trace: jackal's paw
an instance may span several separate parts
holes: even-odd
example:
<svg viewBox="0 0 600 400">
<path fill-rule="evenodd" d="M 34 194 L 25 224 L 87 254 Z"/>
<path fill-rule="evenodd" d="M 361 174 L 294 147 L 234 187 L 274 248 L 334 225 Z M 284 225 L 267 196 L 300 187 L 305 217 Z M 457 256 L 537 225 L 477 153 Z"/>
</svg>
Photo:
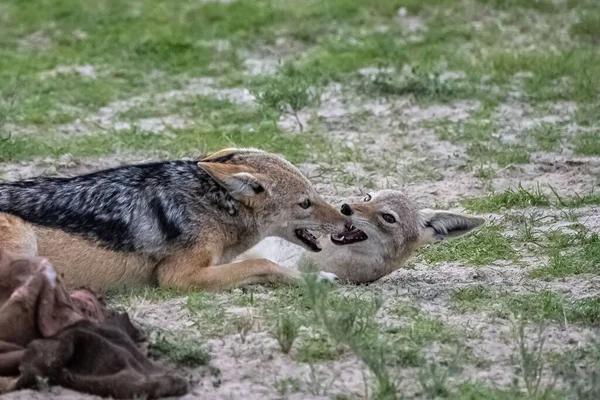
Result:
<svg viewBox="0 0 600 400">
<path fill-rule="evenodd" d="M 321 270 L 318 274 L 317 280 L 319 281 L 323 281 L 334 282 L 339 281 L 339 278 L 335 274 L 322 271 Z"/>
</svg>

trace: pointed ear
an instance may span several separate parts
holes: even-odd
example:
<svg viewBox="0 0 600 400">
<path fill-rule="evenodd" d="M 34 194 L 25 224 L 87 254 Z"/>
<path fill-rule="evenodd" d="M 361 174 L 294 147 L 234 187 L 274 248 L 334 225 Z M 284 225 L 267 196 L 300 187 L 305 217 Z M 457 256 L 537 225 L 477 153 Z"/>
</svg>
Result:
<svg viewBox="0 0 600 400">
<path fill-rule="evenodd" d="M 447 211 L 430 210 L 426 209 L 420 211 L 422 219 L 423 227 L 420 238 L 421 245 L 436 243 L 445 239 L 461 236 L 471 231 L 480 226 L 485 222 L 484 218 L 468 215 L 455 213 Z"/>
<path fill-rule="evenodd" d="M 207 162 L 199 162 L 198 166 L 206 172 L 219 184 L 228 191 L 229 194 L 235 199 L 249 205 L 249 199 L 265 191 L 264 187 L 254 169 L 247 166 L 230 164 Z"/>
</svg>

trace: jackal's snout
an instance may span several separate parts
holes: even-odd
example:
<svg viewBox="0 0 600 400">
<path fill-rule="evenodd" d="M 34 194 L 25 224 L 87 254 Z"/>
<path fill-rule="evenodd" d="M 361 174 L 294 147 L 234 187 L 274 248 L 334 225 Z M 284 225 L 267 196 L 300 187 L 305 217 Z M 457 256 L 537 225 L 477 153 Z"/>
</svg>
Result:
<svg viewBox="0 0 600 400">
<path fill-rule="evenodd" d="M 321 200 L 315 208 L 315 213 L 314 217 L 320 221 L 320 226 L 315 228 L 325 233 L 335 233 L 344 230 L 351 222 L 349 217 L 340 210 L 323 200 Z"/>
</svg>

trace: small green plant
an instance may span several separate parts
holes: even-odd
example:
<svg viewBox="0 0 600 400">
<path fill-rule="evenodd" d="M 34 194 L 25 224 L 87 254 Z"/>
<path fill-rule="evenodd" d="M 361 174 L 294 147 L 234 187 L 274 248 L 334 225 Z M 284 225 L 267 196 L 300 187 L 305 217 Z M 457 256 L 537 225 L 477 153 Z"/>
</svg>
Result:
<svg viewBox="0 0 600 400">
<path fill-rule="evenodd" d="M 538 325 L 537 336 L 533 341 L 528 340 L 526 332 L 526 323 L 524 319 L 520 319 L 513 324 L 513 334 L 517 347 L 516 353 L 513 357 L 513 361 L 518 367 L 516 372 L 523 382 L 529 396 L 533 399 L 546 398 L 543 392 L 551 390 L 552 386 L 546 387 L 542 387 L 542 381 L 544 370 L 544 356 L 543 352 L 545 341 L 545 331 L 546 327 L 543 322 Z"/>
<path fill-rule="evenodd" d="M 496 171 L 492 168 L 488 166 L 487 167 L 482 165 L 475 170 L 474 176 L 480 179 L 485 180 L 489 180 L 493 179 L 496 175 Z"/>
<path fill-rule="evenodd" d="M 49 378 L 47 377 L 43 377 L 36 375 L 35 378 L 35 389 L 40 392 L 45 393 L 49 393 L 51 389 L 51 383 Z"/>
<path fill-rule="evenodd" d="M 440 79 L 440 74 L 436 72 L 431 73 L 417 67 L 412 67 L 412 72 L 405 74 L 396 73 L 387 71 L 384 65 L 380 65 L 379 70 L 374 76 L 365 77 L 360 86 L 359 90 L 371 95 L 380 96 L 399 96 L 411 94 L 418 98 L 430 99 L 434 98 L 444 101 L 451 99 L 456 94 L 457 88 L 449 81 L 444 81 Z"/>
<path fill-rule="evenodd" d="M 594 400 L 600 398 L 600 339 L 597 335 L 590 338 L 590 342 L 587 346 L 568 351 L 564 353 L 555 354 L 550 359 L 549 364 L 555 376 L 562 379 L 566 384 L 567 388 L 566 392 L 570 394 L 571 398 L 583 400 Z"/>
<path fill-rule="evenodd" d="M 283 353 L 288 354 L 298 336 L 299 326 L 296 318 L 290 313 L 285 312 L 281 312 L 277 317 L 276 325 L 275 329 L 275 337 L 277 340 Z"/>
<path fill-rule="evenodd" d="M 418 375 L 419 382 L 423 390 L 427 397 L 432 399 L 448 397 L 450 393 L 448 388 L 447 381 L 450 376 L 457 373 L 460 369 L 458 364 L 461 354 L 460 349 L 458 346 L 456 352 L 450 362 L 446 365 L 442 365 L 436 361 L 429 361 L 419 370 Z"/>
<path fill-rule="evenodd" d="M 188 367 L 192 367 L 208 365 L 210 359 L 210 355 L 204 347 L 195 340 L 183 339 L 178 337 L 168 336 L 160 331 L 156 339 L 149 345 L 149 354 L 153 359 L 166 358 L 171 360 L 180 365 Z"/>
<path fill-rule="evenodd" d="M 374 318 L 382 303 L 376 298 L 366 300 L 330 296 L 328 286 L 322 282 L 318 282 L 315 275 L 311 274 L 305 278 L 308 299 L 316 319 L 325 329 L 332 339 L 339 343 L 346 345 L 369 368 L 376 380 L 376 391 L 373 398 L 389 400 L 397 398 L 397 386 L 390 374 L 385 362 L 388 349 L 385 343 L 381 340 Z"/>
<path fill-rule="evenodd" d="M 299 111 L 304 108 L 311 106 L 318 106 L 321 100 L 321 97 L 326 80 L 317 78 L 292 63 L 285 63 L 280 68 L 277 76 L 269 79 L 266 83 L 253 88 L 252 90 L 257 102 L 265 114 L 270 114 L 275 113 L 276 117 L 285 114 L 291 115 L 295 118 L 300 130 L 304 131 L 304 126 L 299 116 Z"/>
<path fill-rule="evenodd" d="M 301 383 L 298 379 L 294 378 L 288 378 L 286 379 L 277 380 L 275 384 L 275 388 L 280 395 L 284 396 L 301 391 Z"/>
<path fill-rule="evenodd" d="M 337 359 L 343 350 L 339 348 L 326 336 L 321 336 L 317 337 L 312 337 L 302 341 L 298 349 L 298 353 L 297 357 L 298 361 L 308 363 L 323 361 L 333 360 Z"/>
<path fill-rule="evenodd" d="M 494 294 L 491 292 L 491 288 L 481 285 L 477 285 L 473 286 L 470 286 L 455 290 L 450 297 L 453 308 L 461 312 L 476 311 L 482 304 L 491 300 L 494 298 Z"/>
</svg>

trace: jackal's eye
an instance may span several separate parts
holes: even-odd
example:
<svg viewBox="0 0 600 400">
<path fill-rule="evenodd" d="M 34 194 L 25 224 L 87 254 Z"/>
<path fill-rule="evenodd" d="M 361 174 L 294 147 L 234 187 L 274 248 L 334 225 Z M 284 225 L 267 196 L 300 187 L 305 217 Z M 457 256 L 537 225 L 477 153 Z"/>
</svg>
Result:
<svg viewBox="0 0 600 400">
<path fill-rule="evenodd" d="M 390 214 L 383 214 L 382 216 L 385 221 L 389 223 L 395 223 L 396 221 L 395 217 Z"/>
<path fill-rule="evenodd" d="M 373 197 L 369 194 L 367 194 L 363 199 L 364 202 L 367 202 L 371 200 L 372 198 Z"/>
<path fill-rule="evenodd" d="M 304 209 L 306 209 L 310 207 L 311 205 L 311 203 L 309 199 L 306 199 L 300 203 L 299 204 L 300 207 Z"/>
</svg>

